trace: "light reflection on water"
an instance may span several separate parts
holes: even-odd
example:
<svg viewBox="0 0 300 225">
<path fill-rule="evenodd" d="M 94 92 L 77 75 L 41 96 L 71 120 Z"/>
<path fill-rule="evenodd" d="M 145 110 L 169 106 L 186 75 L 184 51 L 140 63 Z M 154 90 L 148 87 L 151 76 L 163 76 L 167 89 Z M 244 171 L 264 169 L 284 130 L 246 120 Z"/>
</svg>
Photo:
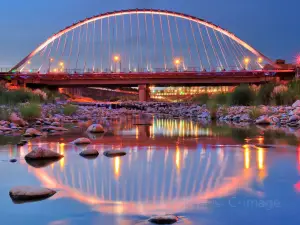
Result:
<svg viewBox="0 0 300 225">
<path fill-rule="evenodd" d="M 169 213 L 184 216 L 182 224 L 235 224 L 247 223 L 250 219 L 255 224 L 257 217 L 262 221 L 272 221 L 275 225 L 278 215 L 290 216 L 298 209 L 292 205 L 300 204 L 298 193 L 300 189 L 300 150 L 292 146 L 283 145 L 271 150 L 255 147 L 254 144 L 269 144 L 285 143 L 286 137 L 274 139 L 271 134 L 258 132 L 253 129 L 247 131 L 249 135 L 245 137 L 245 130 L 236 130 L 227 127 L 204 126 L 195 122 L 181 120 L 151 119 L 152 126 L 133 126 L 139 119 L 134 117 L 129 120 L 122 118 L 105 125 L 113 132 L 108 135 L 94 136 L 93 143 L 87 147 L 99 150 L 100 154 L 98 158 L 91 160 L 84 159 L 78 155 L 85 147 L 77 147 L 69 143 L 76 138 L 88 135 L 78 128 L 63 136 L 51 136 L 32 139 L 26 146 L 18 147 L 12 145 L 0 147 L 0 155 L 3 159 L 10 158 L 18 158 L 20 163 L 12 165 L 11 176 L 4 173 L 9 164 L 0 164 L 0 171 L 4 182 L 0 186 L 0 197 L 4 200 L 0 210 L 4 216 L 4 224 L 19 224 L 17 215 L 22 214 L 25 208 L 30 215 L 40 216 L 42 207 L 46 212 L 45 223 L 33 222 L 30 216 L 22 219 L 28 224 L 36 225 L 43 224 L 68 224 L 72 225 L 87 224 L 99 224 L 100 220 L 107 224 L 136 224 L 153 215 Z M 17 206 L 11 203 L 7 194 L 10 187 L 24 184 L 40 185 L 58 190 L 56 195 L 46 201 Z M 44 147 L 64 155 L 64 158 L 43 168 L 35 168 L 29 165 L 23 160 L 24 156 L 37 146 Z M 257 201 L 264 199 L 271 201 L 289 202 L 285 209 L 279 208 L 268 214 L 269 218 L 260 217 L 266 208 L 233 207 L 230 203 L 232 199 L 235 205 L 248 199 Z M 112 149 L 128 152 L 127 156 L 110 159 L 103 156 L 103 151 Z M 52 212 L 60 208 L 55 217 Z M 288 224 L 297 224 L 295 219 Z M 246 212 L 252 215 L 244 217 Z M 11 218 L 11 214 L 17 217 Z"/>
</svg>

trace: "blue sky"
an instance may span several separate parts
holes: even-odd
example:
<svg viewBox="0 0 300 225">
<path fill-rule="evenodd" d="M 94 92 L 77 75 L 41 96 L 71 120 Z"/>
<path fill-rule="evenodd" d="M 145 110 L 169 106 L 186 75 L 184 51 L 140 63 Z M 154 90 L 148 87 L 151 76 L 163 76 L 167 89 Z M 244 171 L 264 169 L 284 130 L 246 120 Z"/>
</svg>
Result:
<svg viewBox="0 0 300 225">
<path fill-rule="evenodd" d="M 234 33 L 239 37 L 272 59 L 281 58 L 291 61 L 300 51 L 300 23 L 299 16 L 300 1 L 298 0 L 226 0 L 108 0 L 13 0 L 5 1 L 1 1 L 0 26 L 1 30 L 0 41 L 0 67 L 9 67 L 15 64 L 47 38 L 61 29 L 81 19 L 105 12 L 123 9 L 138 8 L 147 8 L 166 9 L 184 13 L 199 17 L 212 22 Z"/>
</svg>

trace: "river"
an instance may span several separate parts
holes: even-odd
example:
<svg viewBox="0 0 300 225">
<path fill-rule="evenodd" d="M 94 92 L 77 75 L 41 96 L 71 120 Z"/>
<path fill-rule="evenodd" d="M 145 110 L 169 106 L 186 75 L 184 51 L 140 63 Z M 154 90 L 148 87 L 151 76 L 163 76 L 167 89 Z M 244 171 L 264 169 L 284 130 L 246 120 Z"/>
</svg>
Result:
<svg viewBox="0 0 300 225">
<path fill-rule="evenodd" d="M 137 224 L 148 224 L 147 219 L 152 215 L 174 214 L 180 217 L 178 224 L 213 225 L 226 224 L 230 225 L 251 224 L 299 224 L 300 220 L 298 216 L 300 201 L 300 151 L 296 130 L 278 130 L 271 127 L 242 126 L 227 124 L 207 124 L 185 120 L 165 119 L 153 119 L 152 126 L 135 126 L 132 118 L 124 117 L 106 121 L 105 127 L 110 129 L 103 135 L 92 135 L 85 132 L 86 126 L 68 125 L 69 132 L 59 135 L 49 135 L 32 139 L 25 146 L 17 147 L 21 136 L 0 136 L 0 172 L 1 176 L 0 191 L 0 225 L 81 225 L 118 224 L 122 225 Z M 20 185 L 42 186 L 58 190 L 57 194 L 47 200 L 23 204 L 14 204 L 7 193 L 11 188 Z M 24 156 L 37 146 L 49 148 L 66 156 L 59 161 L 38 169 L 26 163 Z M 89 137 L 93 143 L 88 147 L 98 149 L 101 154 L 95 159 L 89 160 L 79 156 L 80 152 L 87 147 L 78 147 L 69 143 L 78 137 Z M 127 152 L 126 156 L 118 158 L 107 158 L 101 153 L 112 149 L 123 150 Z M 255 144 L 268 144 L 270 148 L 259 148 Z M 16 158 L 18 163 L 9 163 L 10 158 Z"/>
</svg>

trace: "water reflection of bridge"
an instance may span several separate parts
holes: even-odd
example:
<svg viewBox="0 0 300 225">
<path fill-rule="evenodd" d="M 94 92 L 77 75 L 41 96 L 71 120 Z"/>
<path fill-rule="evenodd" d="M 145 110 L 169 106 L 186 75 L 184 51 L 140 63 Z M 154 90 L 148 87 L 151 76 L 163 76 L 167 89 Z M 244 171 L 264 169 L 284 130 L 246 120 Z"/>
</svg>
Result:
<svg viewBox="0 0 300 225">
<path fill-rule="evenodd" d="M 265 152 L 261 149 L 253 150 L 246 146 L 242 149 L 235 149 L 221 146 L 214 150 L 200 147 L 197 151 L 190 151 L 186 148 L 177 148 L 173 151 L 160 151 L 156 148 L 152 147 L 141 149 L 131 148 L 127 149 L 128 156 L 120 158 L 110 159 L 100 156 L 94 161 L 86 160 L 73 153 L 80 150 L 73 146 L 62 144 L 47 144 L 47 146 L 65 155 L 62 160 L 43 169 L 36 169 L 28 166 L 29 172 L 35 175 L 44 186 L 62 190 L 54 197 L 59 198 L 71 198 L 89 206 L 94 210 L 104 213 L 121 214 L 140 214 L 149 215 L 157 213 L 172 213 L 181 212 L 196 206 L 205 208 L 213 199 L 226 197 L 234 194 L 241 189 L 249 189 L 255 177 L 256 169 L 265 173 Z M 32 149 L 31 145 L 20 148 L 22 156 Z M 100 146 L 101 154 L 104 148 Z"/>
<path fill-rule="evenodd" d="M 95 135 L 86 133 L 85 135 L 92 140 L 94 144 L 114 145 L 120 147 L 133 147 L 137 146 L 142 147 L 152 146 L 165 147 L 169 147 L 170 149 L 174 149 L 178 146 L 185 146 L 192 149 L 196 149 L 199 144 L 205 147 L 217 144 L 229 145 L 236 144 L 236 141 L 229 137 L 218 135 L 213 132 L 212 128 L 191 120 L 158 119 L 154 118 L 146 122 L 153 124 L 150 126 L 136 126 L 135 123 L 144 122 L 137 118 L 120 117 L 116 119 L 107 121 L 102 121 L 108 131 L 106 134 Z M 75 137 L 82 136 L 82 133 L 90 123 L 86 123 L 81 129 L 76 128 L 74 133 L 60 137 L 60 135 L 50 135 L 35 140 L 33 141 L 46 142 L 57 142 L 58 138 L 62 142 L 67 143 L 73 141 Z"/>
</svg>

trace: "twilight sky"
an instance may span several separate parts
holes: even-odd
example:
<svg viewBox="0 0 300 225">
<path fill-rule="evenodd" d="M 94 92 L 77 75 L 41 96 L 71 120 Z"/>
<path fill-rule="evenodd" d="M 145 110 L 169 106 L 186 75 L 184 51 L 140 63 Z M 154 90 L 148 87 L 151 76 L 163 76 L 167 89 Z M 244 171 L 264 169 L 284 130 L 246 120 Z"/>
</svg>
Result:
<svg viewBox="0 0 300 225">
<path fill-rule="evenodd" d="M 1 30 L 0 34 L 0 67 L 11 67 L 19 61 L 42 42 L 51 35 L 79 20 L 98 14 L 110 11 L 135 8 L 146 8 L 165 9 L 184 13 L 199 17 L 212 22 L 234 33 L 239 37 L 272 59 L 281 58 L 285 59 L 289 61 L 293 61 L 295 56 L 300 52 L 300 21 L 299 17 L 300 1 L 296 0 L 195 0 L 50 0 L 1 0 L 0 26 Z"/>
</svg>

